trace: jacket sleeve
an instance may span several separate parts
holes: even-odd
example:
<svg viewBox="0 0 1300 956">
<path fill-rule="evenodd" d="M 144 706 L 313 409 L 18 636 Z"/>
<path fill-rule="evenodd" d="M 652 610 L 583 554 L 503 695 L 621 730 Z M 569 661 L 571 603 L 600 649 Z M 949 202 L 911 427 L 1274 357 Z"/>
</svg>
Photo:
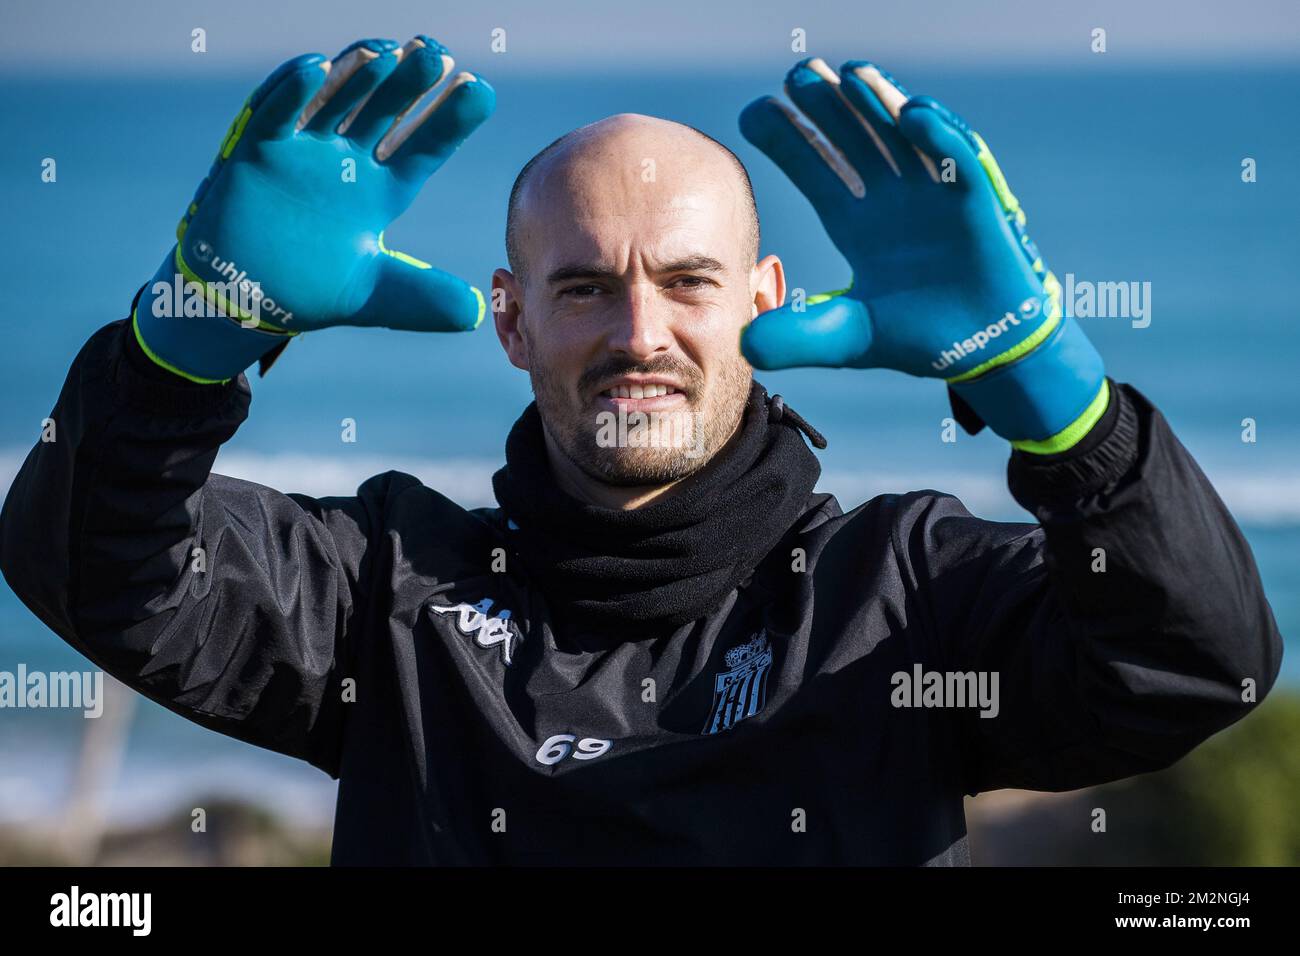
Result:
<svg viewBox="0 0 1300 956">
<path fill-rule="evenodd" d="M 1109 411 L 1082 444 L 1060 455 L 1038 456 L 1013 451 L 1008 471 L 1012 494 L 1041 524 L 993 523 L 974 518 L 951 496 L 912 498 L 901 507 L 912 512 L 895 546 L 905 550 L 945 670 L 997 676 L 998 714 L 983 718 L 975 708 L 952 713 L 968 794 L 1005 787 L 1064 791 L 1163 768 L 1250 711 L 1272 686 L 1281 666 L 1282 643 L 1247 542 L 1211 485 L 1155 407 L 1133 388 L 1113 383 Z"/>
<path fill-rule="evenodd" d="M 224 384 L 192 385 L 153 365 L 140 350 L 128 320 L 111 323 L 94 334 L 78 353 L 42 435 L 11 484 L 0 518 L 0 568 L 13 590 L 44 623 L 95 664 L 151 699 L 210 729 L 305 760 L 336 777 L 344 716 L 340 682 L 347 675 L 364 612 L 367 547 L 390 477 L 381 475 L 362 485 L 357 497 L 312 499 L 209 473 L 220 445 L 231 437 L 247 415 L 251 392 L 243 374 Z"/>
</svg>

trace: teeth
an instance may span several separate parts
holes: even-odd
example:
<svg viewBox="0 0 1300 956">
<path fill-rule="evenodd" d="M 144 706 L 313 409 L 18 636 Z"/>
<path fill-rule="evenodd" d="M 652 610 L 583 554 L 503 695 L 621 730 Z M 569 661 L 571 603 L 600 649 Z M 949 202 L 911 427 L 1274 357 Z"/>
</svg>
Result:
<svg viewBox="0 0 1300 956">
<path fill-rule="evenodd" d="M 658 397 L 670 394 L 675 394 L 677 390 L 673 387 L 660 384 L 652 384 L 644 385 L 634 384 L 632 385 L 621 385 L 605 390 L 604 395 L 611 398 L 618 398 L 637 399 Z"/>
</svg>

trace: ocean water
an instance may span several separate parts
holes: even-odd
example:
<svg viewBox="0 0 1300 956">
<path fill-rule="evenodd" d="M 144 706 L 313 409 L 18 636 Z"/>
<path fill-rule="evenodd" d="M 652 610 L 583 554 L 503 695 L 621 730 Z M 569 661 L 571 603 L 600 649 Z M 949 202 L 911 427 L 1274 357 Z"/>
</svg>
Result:
<svg viewBox="0 0 1300 956">
<path fill-rule="evenodd" d="M 1300 188 L 1292 171 L 1300 127 L 1280 120 L 1279 106 L 1300 100 L 1300 69 L 963 73 L 895 64 L 911 88 L 950 103 L 985 136 L 1029 214 L 1030 231 L 1061 280 L 1151 282 L 1151 322 L 1145 329 L 1119 318 L 1082 319 L 1117 379 L 1135 384 L 1160 407 L 1216 485 L 1249 537 L 1288 646 L 1283 680 L 1300 684 L 1300 385 L 1294 372 L 1300 277 Z M 74 352 L 94 329 L 125 314 L 134 293 L 169 249 L 175 223 L 256 76 L 187 76 L 149 79 L 4 77 L 6 148 L 0 155 L 0 271 L 6 293 L 0 371 L 0 489 L 6 488 L 52 405 Z M 530 396 L 526 375 L 509 365 L 489 327 L 465 336 L 433 336 L 387 331 L 332 330 L 295 341 L 266 380 L 255 381 L 252 417 L 219 456 L 216 469 L 294 492 L 343 495 L 374 472 L 406 469 L 468 507 L 491 503 L 489 477 L 501 461 L 505 433 Z M 792 284 L 813 291 L 844 286 L 849 272 L 797 191 L 736 132 L 736 113 L 753 96 L 779 91 L 781 72 L 687 76 L 632 71 L 599 77 L 492 74 L 500 101 L 497 114 L 436 177 L 388 235 L 390 243 L 486 286 L 493 268 L 504 263 L 503 234 L 507 191 L 519 166 L 553 138 L 580 124 L 620 111 L 644 112 L 690 122 L 731 146 L 751 168 L 763 223 L 763 251 L 782 255 Z M 1024 519 L 1004 487 L 1005 445 L 989 435 L 940 442 L 940 421 L 949 413 L 941 387 L 890 372 L 800 370 L 760 376 L 829 437 L 821 486 L 850 507 L 878 493 L 932 487 L 959 494 L 974 513 L 996 519 Z M 205 792 L 257 796 L 298 821 L 329 819 L 334 785 L 316 770 L 191 726 L 155 705 L 139 702 L 122 770 L 107 795 L 108 812 L 119 818 L 144 817 Z M 0 821 L 58 813 L 85 723 L 75 711 L 0 711 Z M 82 660 L 50 633 L 0 583 L 0 668 L 76 669 Z M 39 180 L 44 157 L 57 159 L 57 183 Z M 340 441 L 342 418 L 357 422 L 357 442 Z M 1241 163 L 1254 158 L 1258 181 L 1242 183 Z M 1241 440 L 1246 417 L 1256 421 L 1257 441 Z"/>
</svg>

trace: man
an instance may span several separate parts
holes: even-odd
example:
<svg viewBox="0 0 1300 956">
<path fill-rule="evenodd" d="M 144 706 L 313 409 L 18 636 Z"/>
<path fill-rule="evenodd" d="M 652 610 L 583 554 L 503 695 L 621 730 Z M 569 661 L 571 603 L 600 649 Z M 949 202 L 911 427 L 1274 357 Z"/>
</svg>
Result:
<svg viewBox="0 0 1300 956">
<path fill-rule="evenodd" d="M 852 288 L 788 305 L 781 260 L 758 256 L 758 222 L 740 161 L 698 131 L 649 117 L 617 116 L 569 134 L 528 164 L 510 198 L 507 269 L 493 275 L 493 318 L 510 361 L 529 372 L 537 398 L 512 429 L 494 486 L 501 508 L 466 511 L 404 473 L 378 474 L 349 497 L 311 499 L 208 473 L 217 451 L 248 414 L 247 366 L 260 359 L 264 374 L 295 335 L 342 323 L 435 331 L 472 329 L 486 314 L 480 291 L 384 244 L 383 229 L 493 107 L 490 86 L 459 73 L 427 110 L 412 107 L 453 68 L 445 49 L 423 36 L 402 47 L 380 40 L 285 63 L 249 98 L 181 222 L 177 244 L 124 319 L 96 331 L 76 359 L 54 411 L 58 440 L 35 445 L 3 508 L 0 565 L 15 591 L 56 633 L 120 680 L 205 727 L 306 760 L 340 780 L 334 863 L 968 863 L 962 796 L 996 788 L 1072 789 L 1164 767 L 1247 712 L 1270 688 L 1280 668 L 1281 643 L 1246 542 L 1203 475 L 1141 393 L 1110 381 L 1024 231 L 1024 217 L 982 139 L 932 99 L 912 98 L 870 63 L 796 65 L 785 86 L 797 109 L 764 98 L 742 113 L 742 131 L 795 179 L 854 269 Z M 958 420 L 1011 440 L 1010 489 L 1041 524 L 988 523 L 936 492 L 883 495 L 845 514 L 831 495 L 815 493 L 817 431 L 751 380 L 751 365 L 884 367 L 946 380 Z M 652 414 L 693 428 L 647 441 Z"/>
</svg>

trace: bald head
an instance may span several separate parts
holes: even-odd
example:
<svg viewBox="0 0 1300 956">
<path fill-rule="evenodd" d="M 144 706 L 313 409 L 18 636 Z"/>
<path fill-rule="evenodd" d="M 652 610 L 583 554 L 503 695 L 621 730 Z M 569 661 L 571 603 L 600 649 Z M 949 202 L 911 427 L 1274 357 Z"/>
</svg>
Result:
<svg viewBox="0 0 1300 956">
<path fill-rule="evenodd" d="M 751 182 L 743 164 L 732 151 L 693 126 L 649 116 L 628 113 L 615 115 L 571 131 L 555 140 L 528 161 L 517 176 L 510 194 L 507 213 L 506 246 L 510 270 L 522 280 L 527 272 L 525 233 L 540 234 L 561 225 L 554 222 L 536 223 L 531 214 L 539 194 L 560 190 L 581 194 L 591 183 L 606 182 L 611 169 L 620 170 L 623 181 L 654 182 L 659 175 L 691 177 L 704 186 L 716 185 L 720 200 L 735 203 L 743 254 L 751 263 L 757 256 L 760 240 L 759 220 Z"/>
</svg>

